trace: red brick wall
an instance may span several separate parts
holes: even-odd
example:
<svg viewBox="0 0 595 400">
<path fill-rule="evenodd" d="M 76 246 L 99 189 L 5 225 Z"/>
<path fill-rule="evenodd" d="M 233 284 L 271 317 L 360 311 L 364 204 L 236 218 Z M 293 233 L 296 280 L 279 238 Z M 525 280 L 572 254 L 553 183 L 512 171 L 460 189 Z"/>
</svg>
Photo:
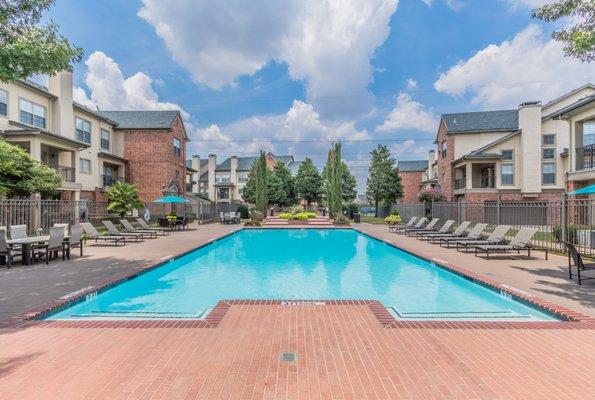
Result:
<svg viewBox="0 0 595 400">
<path fill-rule="evenodd" d="M 454 200 L 453 195 L 454 181 L 453 170 L 451 163 L 454 159 L 454 136 L 446 134 L 446 128 L 443 121 L 441 120 L 437 137 L 437 176 L 438 184 L 441 188 L 446 196 L 447 200 Z M 442 158 L 441 143 L 446 140 L 447 146 L 447 153 L 445 158 Z"/>
<path fill-rule="evenodd" d="M 185 172 L 186 144 L 184 137 L 183 124 L 178 116 L 171 129 L 165 130 L 124 130 L 124 155 L 128 160 L 127 179 L 138 186 L 141 199 L 146 202 L 151 202 L 162 196 L 162 189 L 176 176 L 175 171 L 179 172 L 178 186 L 183 194 L 185 183 Z M 181 140 L 181 155 L 175 157 L 173 147 L 173 138 Z"/>
<path fill-rule="evenodd" d="M 412 172 L 400 172 L 403 187 L 404 195 L 400 202 L 407 203 L 418 202 L 418 197 L 422 180 L 422 172 L 416 171 Z"/>
</svg>

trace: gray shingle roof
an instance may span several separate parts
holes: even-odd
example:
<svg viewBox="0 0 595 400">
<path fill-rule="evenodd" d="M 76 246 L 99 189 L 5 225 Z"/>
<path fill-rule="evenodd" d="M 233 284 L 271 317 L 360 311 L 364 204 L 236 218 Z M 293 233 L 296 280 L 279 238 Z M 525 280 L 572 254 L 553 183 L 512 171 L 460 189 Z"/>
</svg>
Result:
<svg viewBox="0 0 595 400">
<path fill-rule="evenodd" d="M 115 121 L 118 125 L 115 129 L 169 129 L 179 114 L 179 110 L 154 110 L 150 111 L 99 111 L 98 113 L 111 120 Z"/>
<path fill-rule="evenodd" d="M 448 133 L 478 132 L 481 131 L 505 131 L 518 129 L 518 110 L 499 110 L 497 111 L 467 112 L 463 113 L 443 114 L 442 117 L 446 125 L 446 129 Z"/>
<path fill-rule="evenodd" d="M 397 164 L 400 172 L 420 172 L 425 170 L 428 166 L 428 160 L 399 160 Z"/>
</svg>

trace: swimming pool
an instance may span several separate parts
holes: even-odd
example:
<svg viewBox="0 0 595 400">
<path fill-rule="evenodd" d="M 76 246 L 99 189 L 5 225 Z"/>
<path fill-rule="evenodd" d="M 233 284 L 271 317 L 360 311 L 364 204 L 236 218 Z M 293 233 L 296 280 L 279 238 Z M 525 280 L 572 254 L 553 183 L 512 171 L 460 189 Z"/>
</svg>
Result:
<svg viewBox="0 0 595 400">
<path fill-rule="evenodd" d="M 118 285 L 47 317 L 47 319 L 150 319 L 157 318 L 202 319 L 221 299 L 377 300 L 381 301 L 397 319 L 424 320 L 512 320 L 531 321 L 556 320 L 552 316 L 446 270 L 431 263 L 352 229 L 290 229 L 260 230 L 243 230 L 168 262 L 161 266 Z"/>
</svg>

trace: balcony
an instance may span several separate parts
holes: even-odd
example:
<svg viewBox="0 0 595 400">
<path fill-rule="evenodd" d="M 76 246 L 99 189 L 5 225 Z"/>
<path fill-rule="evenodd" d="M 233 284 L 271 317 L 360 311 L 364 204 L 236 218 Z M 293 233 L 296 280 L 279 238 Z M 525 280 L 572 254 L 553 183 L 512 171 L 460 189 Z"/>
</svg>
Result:
<svg viewBox="0 0 595 400">
<path fill-rule="evenodd" d="M 461 178 L 455 179 L 455 182 L 454 189 L 457 190 L 465 189 L 466 187 L 466 178 L 465 177 Z"/>
<path fill-rule="evenodd" d="M 61 176 L 63 181 L 68 182 L 75 182 L 75 168 L 71 167 L 61 166 L 53 167 L 53 169 Z"/>
<path fill-rule="evenodd" d="M 577 171 L 595 168 L 595 144 L 591 144 L 583 147 L 576 148 L 576 169 Z"/>
<path fill-rule="evenodd" d="M 109 187 L 113 185 L 118 182 L 125 182 L 125 178 L 124 177 L 108 175 L 102 175 L 102 186 L 105 187 Z"/>
<path fill-rule="evenodd" d="M 186 192 L 190 193 L 192 192 L 193 184 L 191 183 L 186 183 Z"/>
</svg>

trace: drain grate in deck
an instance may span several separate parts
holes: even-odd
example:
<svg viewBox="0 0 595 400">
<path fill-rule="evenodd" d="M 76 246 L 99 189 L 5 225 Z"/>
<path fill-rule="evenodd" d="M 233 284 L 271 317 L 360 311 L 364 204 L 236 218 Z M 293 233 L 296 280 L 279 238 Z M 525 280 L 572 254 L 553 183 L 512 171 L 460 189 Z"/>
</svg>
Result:
<svg viewBox="0 0 595 400">
<path fill-rule="evenodd" d="M 281 361 L 286 362 L 293 362 L 297 360 L 297 353 L 293 352 L 282 352 L 281 355 Z"/>
</svg>

